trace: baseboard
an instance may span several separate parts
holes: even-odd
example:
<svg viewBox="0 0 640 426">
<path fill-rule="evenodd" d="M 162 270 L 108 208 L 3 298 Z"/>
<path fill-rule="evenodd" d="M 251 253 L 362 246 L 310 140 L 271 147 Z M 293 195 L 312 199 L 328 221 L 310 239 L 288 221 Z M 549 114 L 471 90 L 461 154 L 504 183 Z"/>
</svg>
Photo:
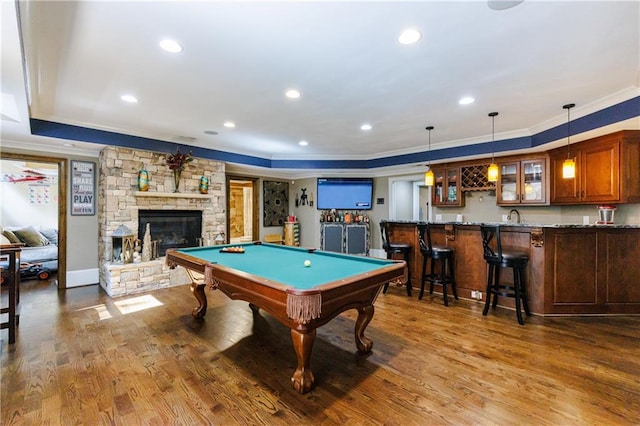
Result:
<svg viewBox="0 0 640 426">
<path fill-rule="evenodd" d="M 98 284 L 99 280 L 99 268 L 94 268 L 92 269 L 81 270 L 73 271 L 68 271 L 66 275 L 66 288 L 70 288 L 83 286 L 90 285 Z"/>
<path fill-rule="evenodd" d="M 372 257 L 377 258 L 381 258 L 385 259 L 386 257 L 386 253 L 384 250 L 380 249 L 370 249 L 369 252 L 369 256 Z"/>
</svg>

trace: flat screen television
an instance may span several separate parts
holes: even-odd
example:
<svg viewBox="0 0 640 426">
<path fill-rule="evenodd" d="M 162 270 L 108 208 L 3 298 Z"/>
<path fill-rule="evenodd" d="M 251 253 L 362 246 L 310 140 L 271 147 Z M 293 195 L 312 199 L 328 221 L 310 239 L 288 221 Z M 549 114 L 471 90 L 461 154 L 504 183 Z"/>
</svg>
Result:
<svg viewBox="0 0 640 426">
<path fill-rule="evenodd" d="M 317 178 L 317 209 L 322 210 L 336 209 L 345 210 L 368 210 L 372 208 L 373 186 L 373 178 Z"/>
</svg>

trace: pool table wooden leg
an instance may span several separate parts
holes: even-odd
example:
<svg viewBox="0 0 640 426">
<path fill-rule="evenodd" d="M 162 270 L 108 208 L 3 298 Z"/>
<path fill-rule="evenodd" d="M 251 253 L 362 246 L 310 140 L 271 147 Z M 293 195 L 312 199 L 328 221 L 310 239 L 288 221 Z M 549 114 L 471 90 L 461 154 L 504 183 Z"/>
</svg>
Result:
<svg viewBox="0 0 640 426">
<path fill-rule="evenodd" d="M 199 306 L 193 309 L 192 316 L 197 319 L 203 319 L 206 313 L 207 307 L 207 299 L 205 293 L 205 289 L 206 285 L 192 282 L 191 286 L 191 290 L 195 297 L 199 301 Z"/>
<path fill-rule="evenodd" d="M 297 357 L 298 363 L 296 370 L 291 378 L 292 384 L 295 390 L 302 394 L 310 391 L 313 386 L 315 379 L 310 367 L 310 361 L 312 350 L 316 335 L 316 328 L 306 333 L 302 333 L 291 328 L 291 335 L 294 348 Z"/>
<path fill-rule="evenodd" d="M 358 308 L 358 316 L 355 325 L 355 339 L 357 348 L 360 353 L 365 354 L 371 352 L 373 344 L 372 340 L 371 340 L 364 335 L 364 331 L 372 319 L 374 314 L 374 305 L 368 305 L 366 306 Z"/>
</svg>

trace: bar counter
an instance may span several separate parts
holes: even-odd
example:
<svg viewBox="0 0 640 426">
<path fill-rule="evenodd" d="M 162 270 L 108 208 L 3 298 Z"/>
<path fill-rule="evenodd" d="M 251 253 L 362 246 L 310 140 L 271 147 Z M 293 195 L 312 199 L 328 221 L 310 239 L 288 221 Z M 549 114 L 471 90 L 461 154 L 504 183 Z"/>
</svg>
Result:
<svg viewBox="0 0 640 426">
<path fill-rule="evenodd" d="M 529 253 L 529 260 L 526 270 L 526 281 L 529 304 L 532 313 L 540 315 L 603 315 L 640 314 L 640 225 L 582 225 L 544 224 L 500 224 L 503 247 Z M 431 222 L 433 244 L 446 245 L 455 249 L 455 275 L 459 297 L 471 299 L 471 291 L 481 291 L 484 304 L 486 293 L 487 269 L 483 256 L 480 230 L 481 222 Z M 413 248 L 409 262 L 414 290 L 420 288 L 422 256 L 419 250 L 417 221 L 390 221 L 394 242 L 410 243 Z M 504 270 L 501 274 L 501 281 L 512 282 L 512 270 Z M 500 298 L 500 305 L 513 307 L 512 299 Z"/>
</svg>

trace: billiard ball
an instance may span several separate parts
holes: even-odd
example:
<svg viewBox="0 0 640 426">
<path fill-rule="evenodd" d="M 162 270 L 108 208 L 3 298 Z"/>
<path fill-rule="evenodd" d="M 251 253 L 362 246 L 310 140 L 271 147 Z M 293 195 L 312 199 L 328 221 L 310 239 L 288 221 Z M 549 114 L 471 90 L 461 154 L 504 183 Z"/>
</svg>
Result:
<svg viewBox="0 0 640 426">
<path fill-rule="evenodd" d="M 311 265 L 311 261 L 309 260 L 305 260 L 304 262 L 304 266 L 307 267 L 309 267 Z"/>
</svg>

